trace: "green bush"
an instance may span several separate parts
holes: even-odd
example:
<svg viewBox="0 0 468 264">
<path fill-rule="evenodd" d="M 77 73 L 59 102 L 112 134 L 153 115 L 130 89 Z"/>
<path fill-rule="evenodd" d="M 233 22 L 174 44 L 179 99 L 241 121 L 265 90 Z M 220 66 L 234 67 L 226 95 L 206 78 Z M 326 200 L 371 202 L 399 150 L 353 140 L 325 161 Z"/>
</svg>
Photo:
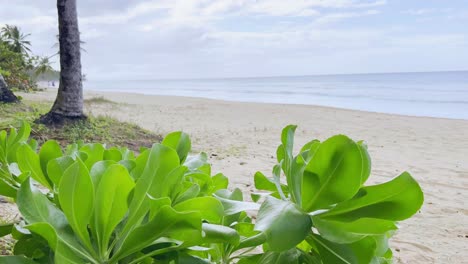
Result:
<svg viewBox="0 0 468 264">
<path fill-rule="evenodd" d="M 297 155 L 292 154 L 295 126 L 287 126 L 282 133 L 282 142 L 277 151 L 278 164 L 273 168 L 273 177 L 269 178 L 258 171 L 255 175 L 255 187 L 263 192 L 251 194 L 253 202 L 245 202 L 240 189 L 228 190 L 228 178 L 221 174 L 212 174 L 206 154 L 190 155 L 191 143 L 189 137 L 181 132 L 170 133 L 160 144 L 155 144 L 149 149 L 142 148 L 139 154 L 124 148 L 109 148 L 101 144 L 71 144 L 64 151 L 56 141 L 47 141 L 37 151 L 37 144 L 28 141 L 29 127 L 26 123 L 18 132 L 0 132 L 0 155 L 2 170 L 0 181 L 0 194 L 14 198 L 24 220 L 1 228 L 3 235 L 10 233 L 17 240 L 13 250 L 15 256 L 0 257 L 0 263 L 270 263 L 384 263 L 391 260 L 392 255 L 387 242 L 397 228 L 396 222 L 411 217 L 422 206 L 423 196 L 419 184 L 406 172 L 388 182 L 372 186 L 363 186 L 370 174 L 370 161 L 365 145 L 340 135 L 321 142 L 314 140 L 306 144 Z M 257 212 L 256 221 L 252 220 L 247 212 Z"/>
</svg>

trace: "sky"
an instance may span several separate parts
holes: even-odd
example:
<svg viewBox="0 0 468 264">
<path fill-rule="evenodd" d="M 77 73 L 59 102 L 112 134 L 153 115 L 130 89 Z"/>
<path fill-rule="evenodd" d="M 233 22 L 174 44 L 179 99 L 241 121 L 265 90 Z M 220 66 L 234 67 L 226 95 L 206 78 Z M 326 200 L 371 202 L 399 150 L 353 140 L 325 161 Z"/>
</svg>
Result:
<svg viewBox="0 0 468 264">
<path fill-rule="evenodd" d="M 179 78 L 209 78 L 364 73 L 379 72 L 407 72 L 461 70 L 468 70 L 468 0 L 234 0 L 77 0 L 81 38 L 85 42 L 82 57 L 83 72 L 89 79 L 102 80 L 123 80 Z M 56 3 L 52 0 L 0 0 L 0 25 L 11 24 L 19 26 L 24 33 L 31 33 L 32 49 L 34 54 L 45 56 L 54 54 L 57 48 L 53 47 L 58 33 Z M 54 57 L 54 67 L 59 69 L 58 58 Z"/>
</svg>

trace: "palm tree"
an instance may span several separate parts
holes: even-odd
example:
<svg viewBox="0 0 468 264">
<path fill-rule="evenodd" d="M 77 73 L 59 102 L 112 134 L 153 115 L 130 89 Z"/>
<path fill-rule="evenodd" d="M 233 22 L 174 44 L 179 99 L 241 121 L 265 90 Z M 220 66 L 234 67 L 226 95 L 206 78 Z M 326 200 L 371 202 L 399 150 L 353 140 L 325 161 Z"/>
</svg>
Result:
<svg viewBox="0 0 468 264">
<path fill-rule="evenodd" d="M 52 72 L 54 70 L 51 65 L 50 58 L 51 57 L 43 57 L 41 58 L 40 58 L 38 63 L 35 68 L 34 73 L 35 77 L 37 77 L 42 74 L 44 74 L 48 72 Z"/>
<path fill-rule="evenodd" d="M 78 24 L 76 0 L 57 0 L 58 19 L 59 29 L 60 59 L 60 64 L 61 68 L 60 75 L 60 82 L 57 97 L 54 104 L 49 112 L 38 120 L 38 122 L 51 125 L 61 125 L 68 121 L 73 121 L 87 118 L 83 112 L 83 97 L 80 48 L 80 37 Z"/>
<path fill-rule="evenodd" d="M 29 34 L 23 34 L 17 26 L 7 25 L 2 28 L 1 33 L 4 42 L 5 42 L 10 46 L 13 51 L 18 53 L 27 54 L 31 51 L 29 47 L 31 45 L 30 41 L 29 41 L 25 39 L 31 35 Z"/>
</svg>

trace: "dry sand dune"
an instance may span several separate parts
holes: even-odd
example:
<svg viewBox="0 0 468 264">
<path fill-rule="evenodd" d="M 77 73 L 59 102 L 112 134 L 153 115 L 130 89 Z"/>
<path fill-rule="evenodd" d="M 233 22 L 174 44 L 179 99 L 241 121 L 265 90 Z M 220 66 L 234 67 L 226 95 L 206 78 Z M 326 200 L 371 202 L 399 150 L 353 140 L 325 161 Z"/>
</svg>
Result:
<svg viewBox="0 0 468 264">
<path fill-rule="evenodd" d="M 421 210 L 414 218 L 401 223 L 401 228 L 392 241 L 396 263 L 462 263 L 468 259 L 468 208 L 467 204 L 468 196 L 468 121 L 391 115 L 312 106 L 229 102 L 203 99 L 116 93 L 87 93 L 85 97 L 101 96 L 122 104 L 104 104 L 94 105 L 86 111 L 95 115 L 108 115 L 123 121 L 134 122 L 147 129 L 164 134 L 176 130 L 183 130 L 192 136 L 194 151 L 204 151 L 208 153 L 216 171 L 224 172 L 230 179 L 231 183 L 247 192 L 254 190 L 253 183 L 253 175 L 258 169 L 268 174 L 275 162 L 273 158 L 281 130 L 286 124 L 298 124 L 296 139 L 297 146 L 313 138 L 322 140 L 334 134 L 345 134 L 356 140 L 364 139 L 368 145 L 373 164 L 371 182 L 375 183 L 386 181 L 406 170 L 410 172 L 421 183 L 425 196 L 425 202 Z M 27 100 L 52 100 L 56 92 L 50 92 L 23 95 Z"/>
</svg>

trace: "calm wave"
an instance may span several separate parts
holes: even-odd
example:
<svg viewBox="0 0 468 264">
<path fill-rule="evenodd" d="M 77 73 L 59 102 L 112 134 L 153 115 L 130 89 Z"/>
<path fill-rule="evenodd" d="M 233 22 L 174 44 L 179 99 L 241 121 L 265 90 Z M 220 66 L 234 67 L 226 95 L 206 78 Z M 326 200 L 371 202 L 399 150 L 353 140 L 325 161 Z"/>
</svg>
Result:
<svg viewBox="0 0 468 264">
<path fill-rule="evenodd" d="M 243 78 L 211 79 L 167 80 L 90 80 L 84 83 L 85 90 L 112 91 L 131 92 L 147 94 L 198 97 L 236 101 L 274 103 L 319 105 L 378 112 L 408 115 L 468 119 L 468 71 L 456 72 L 402 73 L 311 76 Z"/>
</svg>

